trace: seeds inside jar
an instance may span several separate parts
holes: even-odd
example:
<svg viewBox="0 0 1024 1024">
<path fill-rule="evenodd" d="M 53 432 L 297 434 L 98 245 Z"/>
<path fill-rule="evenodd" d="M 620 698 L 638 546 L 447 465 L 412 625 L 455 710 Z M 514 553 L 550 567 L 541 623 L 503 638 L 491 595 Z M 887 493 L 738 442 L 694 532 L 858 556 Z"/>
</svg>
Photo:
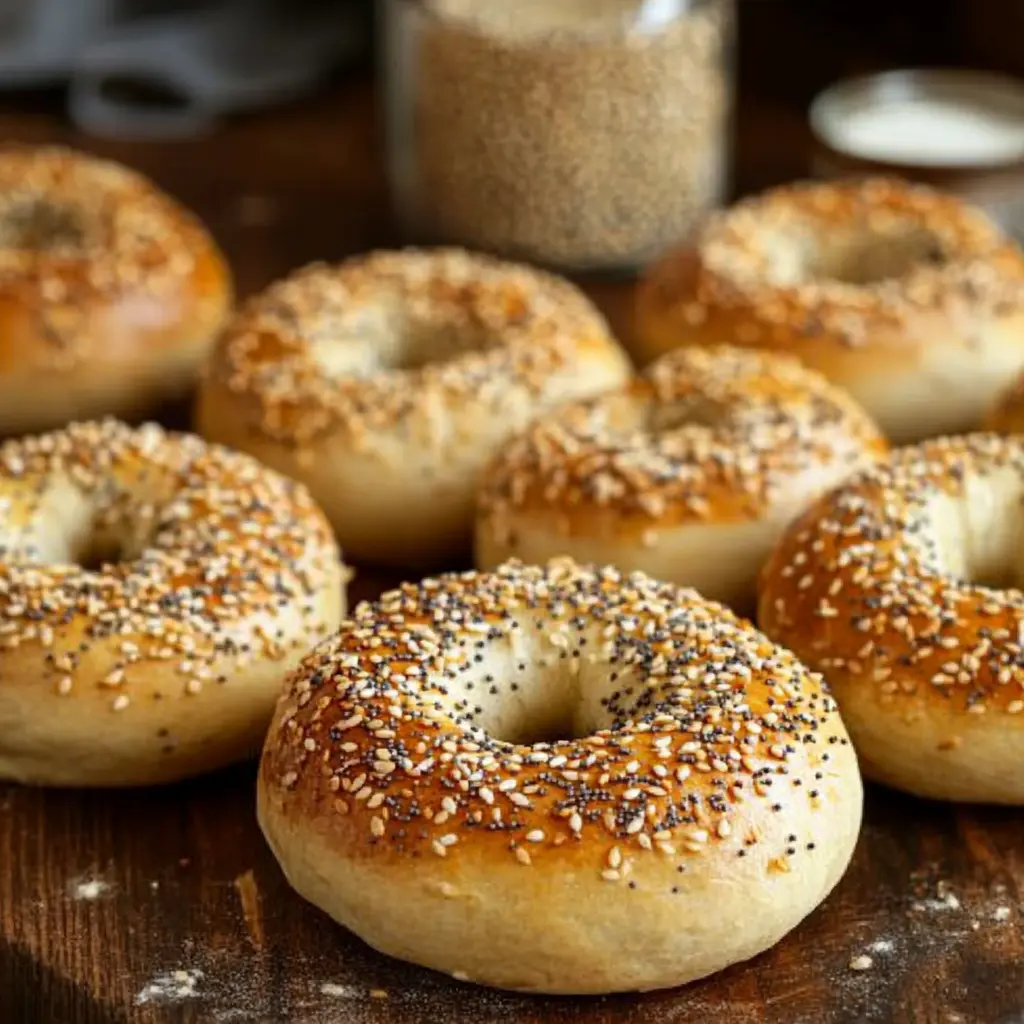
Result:
<svg viewBox="0 0 1024 1024">
<path fill-rule="evenodd" d="M 688 3 L 627 0 L 522 0 L 514 5 L 484 0 L 395 0 L 418 20 L 405 100 L 413 105 L 404 142 L 412 151 L 394 157 L 407 163 L 405 206 L 416 228 L 437 238 L 576 269 L 641 264 L 686 234 L 703 211 L 719 202 L 724 189 L 729 90 L 726 68 L 733 0 L 696 0 Z"/>
</svg>

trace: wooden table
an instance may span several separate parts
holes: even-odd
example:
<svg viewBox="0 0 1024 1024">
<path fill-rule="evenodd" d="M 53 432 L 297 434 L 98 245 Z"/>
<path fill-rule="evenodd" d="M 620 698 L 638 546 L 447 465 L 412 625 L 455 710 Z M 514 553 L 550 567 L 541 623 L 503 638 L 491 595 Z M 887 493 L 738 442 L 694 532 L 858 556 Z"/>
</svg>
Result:
<svg viewBox="0 0 1024 1024">
<path fill-rule="evenodd" d="M 776 949 L 743 966 L 684 990 L 641 997 L 580 1000 L 524 998 L 474 989 L 385 959 L 371 952 L 289 892 L 258 831 L 253 814 L 253 765 L 173 788 L 127 793 L 64 793 L 0 786 L 0 1024 L 142 1022 L 289 1022 L 293 1024 L 528 1024 L 533 1021 L 674 1024 L 933 1022 L 971 1024 L 1024 1023 L 1024 820 L 1014 811 L 949 808 L 870 789 L 864 833 L 852 870 L 823 908 Z M 76 143 L 140 167 L 197 209 L 224 243 L 245 293 L 300 263 L 393 243 L 368 87 L 353 83 L 301 109 L 236 122 L 208 141 L 170 146 L 112 145 L 74 139 L 44 104 L 36 112 L 0 117 L 0 137 Z M 751 186 L 802 172 L 805 139 L 798 114 L 763 109 L 744 113 L 740 183 Z M 629 285 L 603 284 L 593 291 L 626 336 Z M 363 578 L 355 596 L 367 596 L 384 581 Z M 862 956 L 871 959 L 867 970 L 850 968 Z"/>
</svg>

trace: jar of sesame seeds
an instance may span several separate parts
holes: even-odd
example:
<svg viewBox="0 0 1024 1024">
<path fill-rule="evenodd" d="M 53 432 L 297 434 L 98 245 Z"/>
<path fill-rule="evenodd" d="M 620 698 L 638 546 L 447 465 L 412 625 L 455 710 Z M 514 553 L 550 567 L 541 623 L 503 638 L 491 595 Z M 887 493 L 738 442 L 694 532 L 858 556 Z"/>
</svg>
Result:
<svg viewBox="0 0 1024 1024">
<path fill-rule="evenodd" d="M 397 214 L 413 242 L 452 242 L 572 271 L 634 269 L 686 235 L 707 210 L 721 202 L 727 189 L 735 0 L 460 0 L 385 0 L 385 74 L 390 173 Z"/>
</svg>

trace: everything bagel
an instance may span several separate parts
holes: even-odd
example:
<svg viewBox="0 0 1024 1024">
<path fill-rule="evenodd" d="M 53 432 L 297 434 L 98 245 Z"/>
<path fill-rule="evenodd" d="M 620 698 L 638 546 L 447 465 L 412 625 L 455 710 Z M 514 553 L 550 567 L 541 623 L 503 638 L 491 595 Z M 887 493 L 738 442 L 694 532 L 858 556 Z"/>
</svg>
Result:
<svg viewBox="0 0 1024 1024">
<path fill-rule="evenodd" d="M 1019 770 L 1024 731 L 1024 598 L 1021 589 L 1021 504 L 1024 499 L 1024 439 L 979 434 L 934 441 L 894 452 L 890 459 L 856 476 L 816 504 L 790 528 L 762 575 L 759 620 L 765 632 L 826 678 L 837 699 L 867 776 L 920 796 L 959 801 L 1024 804 L 1024 777 Z"/>
<path fill-rule="evenodd" d="M 261 825 L 290 882 L 301 894 L 383 952 L 481 984 L 539 992 L 594 993 L 676 986 L 757 954 L 779 940 L 820 902 L 841 877 L 855 845 L 861 814 L 861 787 L 856 762 L 835 706 L 815 675 L 727 610 L 689 591 L 611 569 L 588 570 L 564 559 L 543 569 L 512 564 L 493 574 L 448 575 L 405 586 L 357 609 L 338 634 L 317 647 L 292 674 L 268 736 L 260 770 L 258 805 Z"/>
<path fill-rule="evenodd" d="M 855 402 L 816 373 L 786 357 L 722 346 L 671 353 L 623 388 L 543 417 L 503 449 L 485 474 L 479 498 L 476 525 L 477 567 L 490 570 L 512 556 L 536 564 L 558 555 L 640 571 L 689 587 L 740 610 L 754 609 L 756 575 L 787 523 L 817 496 L 855 470 L 868 464 L 888 449 L 883 436 Z"/>
<path fill-rule="evenodd" d="M 111 420 L 5 443 L 0 449 L 0 779 L 65 786 L 127 786 L 169 781 L 231 763 L 258 749 L 285 671 L 316 641 L 336 627 L 344 609 L 344 572 L 327 522 L 303 489 L 241 455 L 148 425 L 135 430 Z"/>
</svg>

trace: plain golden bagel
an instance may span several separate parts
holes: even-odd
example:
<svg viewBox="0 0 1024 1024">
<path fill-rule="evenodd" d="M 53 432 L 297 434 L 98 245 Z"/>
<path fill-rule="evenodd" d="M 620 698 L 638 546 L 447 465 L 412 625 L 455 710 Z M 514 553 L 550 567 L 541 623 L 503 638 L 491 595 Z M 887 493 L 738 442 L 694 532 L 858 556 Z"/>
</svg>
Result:
<svg viewBox="0 0 1024 1024">
<path fill-rule="evenodd" d="M 1024 776 L 1019 772 L 1024 735 L 1024 596 L 1019 588 L 1022 578 L 1021 506 L 1024 499 L 1024 440 L 978 434 L 934 441 L 895 452 L 888 461 L 851 479 L 812 508 L 789 530 L 762 576 L 759 622 L 766 633 L 827 678 L 857 748 L 866 776 L 926 798 L 1024 805 Z"/>
<path fill-rule="evenodd" d="M 789 353 L 849 390 L 894 442 L 904 443 L 939 434 L 973 430 L 999 393 L 1024 369 L 1024 255 L 982 211 L 931 189 L 895 181 L 871 180 L 786 186 L 743 201 L 711 219 L 693 242 L 651 267 L 637 293 L 637 328 L 640 353 L 648 361 L 675 347 L 729 343 Z"/>
<path fill-rule="evenodd" d="M 331 520 L 345 552 L 355 560 L 397 565 L 439 564 L 467 553 L 471 543 L 474 494 L 481 470 L 502 442 L 552 406 L 622 384 L 629 374 L 628 362 L 595 307 L 571 284 L 539 271 L 454 249 L 376 253 L 335 266 L 314 265 L 275 285 L 249 303 L 223 336 L 200 394 L 196 421 L 202 435 L 251 453 L 270 466 L 306 483 Z"/>
<path fill-rule="evenodd" d="M 197 219 L 140 175 L 121 166 L 66 149 L 15 147 L 0 151 L 0 434 L 23 433 L 62 426 L 71 420 L 110 415 L 134 417 L 190 392 L 215 336 L 226 320 L 232 301 L 231 275 L 215 243 Z"/>
<path fill-rule="evenodd" d="M 856 843 L 863 799 L 856 761 L 834 703 L 817 677 L 731 612 L 689 591 L 611 569 L 589 569 L 561 559 L 544 568 L 512 564 L 493 574 L 448 575 L 410 584 L 359 607 L 337 635 L 316 648 L 291 675 L 268 736 L 260 769 L 258 810 L 261 826 L 292 885 L 306 898 L 384 953 L 485 985 L 535 992 L 590 994 L 677 986 L 753 956 L 777 942 L 820 903 L 842 876 Z"/>
<path fill-rule="evenodd" d="M 888 450 L 884 438 L 865 413 L 840 389 L 788 357 L 721 346 L 708 349 L 686 349 L 667 355 L 622 389 L 548 414 L 506 445 L 485 474 L 478 502 L 475 541 L 477 567 L 490 570 L 511 557 L 538 565 L 557 555 L 644 572 L 695 589 L 740 611 L 754 610 L 757 574 L 787 524 L 820 494 Z"/>
<path fill-rule="evenodd" d="M 344 612 L 345 573 L 328 524 L 304 489 L 241 455 L 148 425 L 133 429 L 114 421 L 75 424 L 62 431 L 5 443 L 0 449 L 0 779 L 63 786 L 128 786 L 171 781 L 228 764 L 258 751 L 285 674 L 316 641 L 336 628 Z"/>
</svg>

